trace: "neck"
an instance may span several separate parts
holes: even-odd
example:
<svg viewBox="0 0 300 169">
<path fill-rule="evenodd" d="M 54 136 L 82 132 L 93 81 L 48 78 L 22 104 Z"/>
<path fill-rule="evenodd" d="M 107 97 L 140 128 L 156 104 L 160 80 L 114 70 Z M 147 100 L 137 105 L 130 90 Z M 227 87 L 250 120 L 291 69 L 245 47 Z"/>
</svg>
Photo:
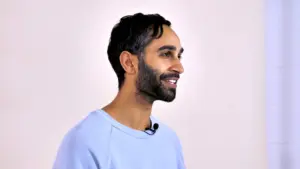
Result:
<svg viewBox="0 0 300 169">
<path fill-rule="evenodd" d="M 143 130 L 150 125 L 150 117 L 152 109 L 153 102 L 149 102 L 147 99 L 140 95 L 137 95 L 135 89 L 129 88 L 125 86 L 123 86 L 114 100 L 109 104 L 102 109 L 107 112 L 109 114 L 116 120 L 121 123 L 131 128 L 138 130 Z"/>
</svg>

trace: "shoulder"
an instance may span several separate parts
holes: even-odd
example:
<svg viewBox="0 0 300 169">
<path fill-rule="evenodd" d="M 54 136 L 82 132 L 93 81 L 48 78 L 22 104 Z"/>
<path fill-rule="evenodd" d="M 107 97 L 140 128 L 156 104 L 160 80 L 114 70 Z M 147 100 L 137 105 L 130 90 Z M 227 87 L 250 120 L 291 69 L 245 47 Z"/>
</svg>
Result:
<svg viewBox="0 0 300 169">
<path fill-rule="evenodd" d="M 87 144 L 85 145 L 91 147 L 96 143 L 99 144 L 103 143 L 109 139 L 110 137 L 112 125 L 101 115 L 100 111 L 96 110 L 89 113 L 84 119 L 80 121 L 67 132 L 64 138 L 64 140 L 68 142 L 77 140 L 81 143 Z"/>
<path fill-rule="evenodd" d="M 71 167 L 71 166 L 75 168 L 74 164 L 79 163 L 78 165 L 98 165 L 106 161 L 107 148 L 109 143 L 111 130 L 111 126 L 109 122 L 107 122 L 104 118 L 99 115 L 97 111 L 95 111 L 90 113 L 82 120 L 67 132 L 63 138 L 58 150 L 55 162 L 55 166 L 67 166 Z"/>
</svg>

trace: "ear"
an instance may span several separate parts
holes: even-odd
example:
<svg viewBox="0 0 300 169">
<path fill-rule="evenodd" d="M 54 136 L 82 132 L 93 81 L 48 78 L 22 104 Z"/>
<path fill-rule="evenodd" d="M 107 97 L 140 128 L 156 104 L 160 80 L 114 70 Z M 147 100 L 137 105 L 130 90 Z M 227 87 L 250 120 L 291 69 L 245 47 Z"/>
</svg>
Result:
<svg viewBox="0 0 300 169">
<path fill-rule="evenodd" d="M 129 52 L 127 51 L 123 51 L 120 55 L 119 60 L 120 58 L 120 62 L 125 72 L 129 74 L 135 74 L 137 71 L 137 64 L 135 63 L 136 57 Z"/>
</svg>

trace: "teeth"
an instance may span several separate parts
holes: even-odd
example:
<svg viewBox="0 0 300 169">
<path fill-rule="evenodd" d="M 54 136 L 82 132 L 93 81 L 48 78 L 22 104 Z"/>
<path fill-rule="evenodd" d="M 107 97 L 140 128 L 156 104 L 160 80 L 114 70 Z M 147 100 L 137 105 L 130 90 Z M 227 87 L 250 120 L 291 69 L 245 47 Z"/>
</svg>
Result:
<svg viewBox="0 0 300 169">
<path fill-rule="evenodd" d="M 173 84 L 177 83 L 176 82 L 176 80 L 167 80 Z"/>
</svg>

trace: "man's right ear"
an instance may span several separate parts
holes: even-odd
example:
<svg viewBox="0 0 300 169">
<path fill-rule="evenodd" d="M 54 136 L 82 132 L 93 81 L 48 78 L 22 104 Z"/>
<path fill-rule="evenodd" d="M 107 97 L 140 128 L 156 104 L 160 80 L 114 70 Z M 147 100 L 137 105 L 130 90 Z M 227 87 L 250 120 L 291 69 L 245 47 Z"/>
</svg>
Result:
<svg viewBox="0 0 300 169">
<path fill-rule="evenodd" d="M 119 60 L 120 58 L 120 62 L 125 72 L 129 74 L 135 74 L 137 70 L 137 64 L 135 63 L 136 57 L 129 52 L 127 51 L 123 51 L 120 55 Z"/>
</svg>

